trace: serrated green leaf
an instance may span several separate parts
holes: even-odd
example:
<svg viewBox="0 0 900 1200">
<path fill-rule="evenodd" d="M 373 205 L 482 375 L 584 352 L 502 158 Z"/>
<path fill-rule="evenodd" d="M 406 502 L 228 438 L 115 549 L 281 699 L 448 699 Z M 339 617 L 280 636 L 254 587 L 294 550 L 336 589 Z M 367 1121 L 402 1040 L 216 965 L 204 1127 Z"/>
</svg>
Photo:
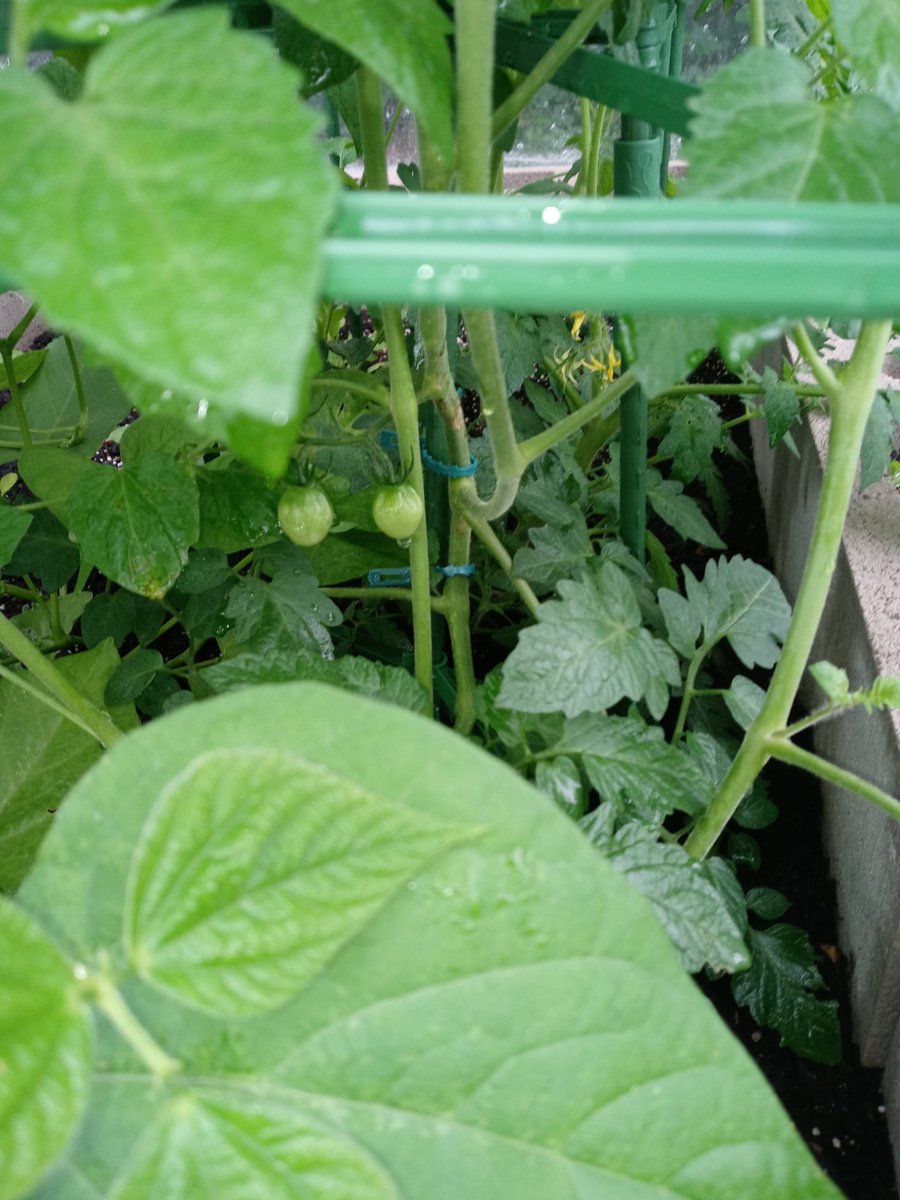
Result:
<svg viewBox="0 0 900 1200">
<path fill-rule="evenodd" d="M 825 660 L 811 664 L 808 669 L 810 673 L 825 693 L 831 704 L 844 705 L 850 702 L 850 687 L 849 678 L 846 671 Z"/>
<path fill-rule="evenodd" d="M 790 621 L 791 611 L 776 578 L 762 566 L 739 556 L 730 559 L 722 558 L 708 561 L 702 581 L 696 579 L 688 567 L 684 568 L 687 598 L 662 588 L 658 597 L 672 645 L 687 657 L 692 657 L 699 641 L 707 653 L 719 640 L 726 639 L 744 665 L 771 667 L 777 661 Z"/>
<path fill-rule="evenodd" d="M 679 481 L 662 479 L 658 472 L 648 472 L 647 487 L 647 502 L 654 512 L 681 537 L 715 549 L 725 549 L 725 544 L 712 527 L 696 501 L 683 493 L 683 486 Z"/>
<path fill-rule="evenodd" d="M 900 708 L 900 677 L 888 676 L 879 676 L 869 690 L 870 701 L 877 706 L 881 706 L 893 708 Z"/>
<path fill-rule="evenodd" d="M 38 847 L 67 791 L 102 754 L 97 740 L 33 696 L 6 680 L 0 682 L 0 891 L 14 892 L 35 859 Z M 55 660 L 55 668 L 91 702 L 102 708 L 106 683 L 119 660 L 111 642 L 94 649 Z M 114 709 L 111 714 L 118 727 L 127 730 L 137 725 L 137 718 L 131 705 Z"/>
<path fill-rule="evenodd" d="M 127 591 L 121 590 L 111 593 L 100 593 L 91 599 L 81 618 L 81 633 L 86 644 L 90 649 L 109 637 L 118 648 L 133 629 L 135 616 L 133 595 Z"/>
<path fill-rule="evenodd" d="M 78 539 L 83 557 L 116 582 L 151 599 L 160 599 L 176 580 L 187 560 L 189 546 L 195 543 L 199 532 L 198 489 L 183 467 L 166 455 L 151 452 L 124 469 L 100 468 L 81 475 L 68 495 L 67 508 L 70 527 Z"/>
<path fill-rule="evenodd" d="M 730 833 L 727 840 L 728 856 L 735 866 L 742 867 L 756 871 L 761 865 L 761 852 L 757 840 L 748 834 L 744 833 Z"/>
<path fill-rule="evenodd" d="M 668 645 L 645 630 L 635 592 L 623 571 L 611 562 L 590 562 L 579 580 L 559 582 L 560 600 L 550 600 L 539 606 L 536 625 L 521 631 L 517 644 L 504 665 L 499 705 L 525 712 L 561 712 L 572 718 L 584 712 L 601 712 L 626 697 L 633 700 L 645 699 L 653 716 L 659 719 L 667 706 L 670 686 L 679 686 L 681 679 L 677 659 Z"/>
<path fill-rule="evenodd" d="M 748 1008 L 759 1025 L 777 1030 L 785 1044 L 803 1057 L 831 1064 L 839 1062 L 841 1054 L 841 1041 L 836 1002 L 817 999 L 812 993 L 824 986 L 815 964 L 813 950 L 805 931 L 787 924 L 775 924 L 764 931 L 750 930 L 751 968 L 732 981 L 732 990 L 737 1003 Z"/>
<path fill-rule="evenodd" d="M 730 687 L 723 694 L 722 698 L 735 722 L 744 730 L 748 729 L 758 715 L 766 696 L 764 689 L 746 677 L 737 674 L 732 680 Z"/>
<path fill-rule="evenodd" d="M 582 716 L 567 720 L 559 746 L 561 753 L 581 756 L 586 774 L 601 798 L 614 804 L 623 816 L 636 817 L 655 825 L 675 809 L 691 814 L 701 813 L 713 796 L 709 783 L 698 764 L 681 750 L 666 742 L 661 728 L 644 724 L 635 718 Z"/>
<path fill-rule="evenodd" d="M 779 816 L 779 807 L 769 798 L 765 779 L 758 778 L 749 794 L 744 797 L 735 812 L 734 821 L 740 828 L 757 831 L 769 827 Z"/>
<path fill-rule="evenodd" d="M 900 9 L 896 4 L 872 2 L 872 0 L 830 0 L 834 30 L 841 44 L 850 53 L 854 70 L 882 97 L 896 109 L 900 107 L 900 66 L 897 59 L 897 47 L 900 42 Z"/>
<path fill-rule="evenodd" d="M 60 1195 L 81 1172 L 96 1192 L 125 1200 L 115 1189 L 137 1162 L 161 1161 L 159 1127 L 168 1113 L 221 1105 L 228 1128 L 242 1131 L 238 1161 L 226 1145 L 211 1189 L 222 1200 L 248 1195 L 246 1164 L 282 1162 L 274 1137 L 260 1153 L 258 1135 L 275 1121 L 289 1133 L 320 1126 L 373 1156 L 397 1196 L 491 1200 L 506 1194 L 573 1200 L 648 1200 L 659 1193 L 753 1200 L 836 1200 L 836 1191 L 823 1177 L 754 1067 L 685 977 L 647 905 L 566 820 L 510 770 L 428 721 L 319 687 L 286 685 L 213 700 L 153 723 L 109 751 L 100 770 L 74 792 L 20 900 L 77 953 L 108 952 L 116 960 L 128 1001 L 159 1045 L 183 1065 L 164 1087 L 136 1066 L 135 1053 L 106 1028 L 79 1141 L 49 1186 Z M 242 755 L 295 759 L 301 780 L 310 766 L 417 818 L 489 827 L 484 836 L 431 858 L 297 998 L 263 1016 L 211 1020 L 129 974 L 121 950 L 123 900 L 136 836 L 159 797 L 208 755 Z M 358 1196 L 364 1182 L 351 1172 L 345 1182 L 323 1149 L 318 1177 L 290 1159 L 278 1177 L 318 1195 Z M 218 1153 L 204 1154 L 202 1166 L 185 1146 L 191 1173 L 214 1171 Z"/>
<path fill-rule="evenodd" d="M 371 569 L 409 567 L 409 555 L 407 551 L 399 547 L 396 541 L 381 535 L 358 530 L 351 530 L 342 534 L 331 534 L 308 553 L 313 572 L 324 587 L 364 578 Z"/>
<path fill-rule="evenodd" d="M 529 539 L 532 545 L 520 548 L 513 558 L 513 572 L 539 587 L 548 588 L 562 579 L 571 577 L 594 552 L 584 519 L 576 512 L 577 520 L 566 529 L 557 529 L 547 526 L 529 529 Z"/>
<path fill-rule="evenodd" d="M 271 663 L 296 661 L 298 653 L 313 648 L 322 656 L 332 657 L 333 648 L 328 628 L 341 621 L 341 611 L 319 591 L 315 577 L 299 570 L 278 572 L 269 582 L 251 576 L 240 579 L 230 593 L 224 614 L 231 627 L 227 642 L 229 652 L 246 651 Z"/>
<path fill-rule="evenodd" d="M 896 203 L 900 200 L 900 127 L 890 107 L 874 95 L 852 94 L 821 103 L 812 97 L 810 72 L 801 62 L 774 48 L 751 48 L 710 77 L 691 104 L 696 114 L 691 124 L 691 136 L 685 147 L 691 163 L 683 194 L 700 198 L 752 197 L 758 200 L 809 200 Z"/>
<path fill-rule="evenodd" d="M 861 472 L 859 486 L 861 492 L 881 479 L 889 469 L 894 451 L 894 422 L 889 405 L 883 394 L 879 393 L 875 397 L 867 421 L 860 453 L 861 461 Z"/>
<path fill-rule="evenodd" d="M 537 765 L 535 773 L 535 786 L 549 798 L 564 812 L 576 820 L 583 816 L 587 806 L 587 797 L 580 772 L 573 760 L 563 755 L 548 761 L 540 761 Z"/>
<path fill-rule="evenodd" d="M 128 956 L 143 977 L 189 1006 L 220 1015 L 243 1016 L 264 1012 L 283 1004 L 317 976 L 342 947 L 374 920 L 377 913 L 431 858 L 479 835 L 478 829 L 397 808 L 325 771 L 284 754 L 220 751 L 201 758 L 165 790 L 143 826 L 129 876 L 125 922 Z"/>
<path fill-rule="evenodd" d="M 446 39 L 451 30 L 450 22 L 432 0 L 420 0 L 413 6 L 402 0 L 380 0 L 376 6 L 364 0 L 345 0 L 340 7 L 320 3 L 316 0 L 281 0 L 280 6 L 308 28 L 343 49 L 377 73 L 410 109 L 428 132 L 441 156 L 449 162 L 454 154 L 451 122 L 452 65 Z"/>
<path fill-rule="evenodd" d="M 176 458 L 196 458 L 200 438 L 186 423 L 169 414 L 158 412 L 151 412 L 142 415 L 123 430 L 119 440 L 122 464 L 129 465 L 148 453 L 163 453 Z"/>
<path fill-rule="evenodd" d="M 672 475 L 686 485 L 705 475 L 712 461 L 713 454 L 722 448 L 722 418 L 717 404 L 705 395 L 689 395 L 681 398 L 669 421 L 668 429 L 658 448 L 658 454 L 672 457 Z"/>
<path fill-rule="evenodd" d="M 200 530 L 197 545 L 202 548 L 212 548 L 230 553 L 265 543 L 277 537 L 279 532 L 276 513 L 277 497 L 265 475 L 235 460 L 219 458 L 214 465 L 198 468 L 195 477 L 199 493 Z"/>
<path fill-rule="evenodd" d="M 748 909 L 764 920 L 775 921 L 784 915 L 790 907 L 790 901 L 779 891 L 769 888 L 762 887 L 748 890 L 746 898 Z"/>
<path fill-rule="evenodd" d="M 763 404 L 763 408 L 768 428 L 769 446 L 773 447 L 783 440 L 795 424 L 800 420 L 801 408 L 799 399 L 794 388 L 788 383 L 777 378 L 772 371 L 771 378 L 764 378 L 765 390 Z"/>
<path fill-rule="evenodd" d="M 141 648 L 136 650 L 118 664 L 107 684 L 105 691 L 105 705 L 114 706 L 130 702 L 138 698 L 164 664 L 162 656 L 157 650 Z"/>
<path fill-rule="evenodd" d="M 732 973 L 746 969 L 751 960 L 741 930 L 723 904 L 719 890 L 708 877 L 703 865 L 691 858 L 681 846 L 657 841 L 655 835 L 640 824 L 630 823 L 620 829 L 603 849 L 613 866 L 625 876 L 632 885 L 649 899 L 657 916 L 676 948 L 686 971 L 697 972 L 707 964 L 714 970 Z"/>
<path fill-rule="evenodd" d="M 72 967 L 28 916 L 0 897 L 0 1036 L 0 1200 L 17 1200 L 51 1165 L 67 1145 L 86 1102 L 89 1087 L 92 1045 L 91 1023 L 85 1005 L 79 1001 Z"/>
<path fill-rule="evenodd" d="M 298 413 L 299 382 L 312 327 L 319 272 L 321 234 L 330 215 L 335 184 L 312 140 L 316 118 L 295 100 L 296 76 L 262 39 L 230 30 L 227 12 L 206 8 L 140 24 L 120 34 L 91 59 L 81 100 L 68 105 L 28 72 L 10 69 L 0 75 L 0 110 L 5 148 L 0 173 L 4 201 L 0 214 L 0 266 L 25 285 L 53 323 L 75 331 L 113 359 L 165 388 L 182 389 L 198 403 L 214 399 L 230 414 L 246 414 L 284 429 Z M 47 178 L 78 179 L 78 188 L 46 188 Z"/>
<path fill-rule="evenodd" d="M 32 521 L 32 514 L 5 502 L 0 502 L 0 567 L 4 566 L 12 559 L 17 547 L 27 532 Z"/>
</svg>

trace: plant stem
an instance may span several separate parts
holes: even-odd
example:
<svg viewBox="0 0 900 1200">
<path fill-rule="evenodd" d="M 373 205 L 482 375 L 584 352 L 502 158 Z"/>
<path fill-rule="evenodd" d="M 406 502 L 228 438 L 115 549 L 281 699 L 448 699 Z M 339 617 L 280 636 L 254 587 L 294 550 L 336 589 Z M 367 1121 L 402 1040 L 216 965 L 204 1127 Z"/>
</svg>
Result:
<svg viewBox="0 0 900 1200">
<path fill-rule="evenodd" d="M 493 115 L 492 140 L 500 137 L 532 101 L 543 86 L 549 82 L 572 52 L 583 42 L 599 19 L 612 4 L 612 0 L 587 0 L 585 6 L 523 81 L 499 107 Z"/>
<path fill-rule="evenodd" d="M 900 801 L 878 787 L 852 772 L 836 766 L 816 754 L 798 747 L 783 737 L 776 736 L 769 739 L 767 747 L 771 757 L 806 770 L 812 774 L 834 785 L 854 792 L 873 803 L 895 819 L 900 820 Z"/>
<path fill-rule="evenodd" d="M 79 420 L 72 437 L 72 442 L 76 443 L 83 435 L 88 417 L 88 406 L 83 384 L 82 376 L 72 340 L 68 335 L 64 335 L 64 340 L 74 379 L 79 410 Z"/>
<path fill-rule="evenodd" d="M 163 1081 L 179 1071 L 181 1064 L 163 1050 L 130 1010 L 112 979 L 102 972 L 93 972 L 88 974 L 84 982 L 84 994 L 95 1003 L 156 1079 Z"/>
<path fill-rule="evenodd" d="M 488 427 L 495 464 L 496 488 L 490 500 L 485 503 L 481 514 L 491 521 L 504 514 L 514 501 L 518 488 L 519 481 L 527 463 L 518 444 L 507 397 L 505 376 L 501 362 L 493 312 L 485 310 L 464 310 L 463 315 L 481 396 L 482 412 Z"/>
<path fill-rule="evenodd" d="M 73 686 L 59 671 L 5 615 L 0 614 L 0 644 L 19 660 L 55 699 L 72 712 L 80 724 L 96 738 L 102 746 L 108 747 L 125 736 L 105 713 L 96 707 Z"/>
<path fill-rule="evenodd" d="M 591 139 L 591 147 L 588 178 L 588 196 L 596 199 L 599 193 L 600 177 L 600 167 L 602 147 L 607 111 L 606 106 L 598 105 L 594 114 Z"/>
<path fill-rule="evenodd" d="M 796 325 L 792 331 L 793 340 L 801 354 L 806 361 L 827 397 L 834 400 L 840 393 L 841 386 L 838 378 L 829 366 L 821 357 L 813 344 L 805 325 L 801 322 Z"/>
<path fill-rule="evenodd" d="M 12 346 L 9 339 L 0 339 L 0 356 L 6 373 L 8 386 L 15 410 L 22 439 L 22 445 L 29 448 L 32 444 L 32 438 L 18 382 L 15 377 Z"/>
<path fill-rule="evenodd" d="M 409 468 L 409 481 L 418 493 L 424 506 L 424 481 L 419 436 L 418 400 L 409 367 L 401 309 L 386 305 L 382 309 L 382 321 L 387 349 L 390 381 L 390 406 L 398 439 L 401 464 Z M 428 716 L 433 712 L 433 677 L 430 580 L 427 524 L 424 517 L 409 547 L 412 576 L 412 611 L 415 675 L 426 694 Z M 377 75 L 366 68 L 360 68 L 357 74 L 358 99 L 366 177 L 370 188 L 384 190 L 388 188 L 381 82 Z"/>
<path fill-rule="evenodd" d="M 671 741 L 672 746 L 677 746 L 682 737 L 689 708 L 693 699 L 698 693 L 694 686 L 698 673 L 703 662 L 713 647 L 714 643 L 703 643 L 694 655 L 690 663 L 685 681 L 684 691 Z"/>
<path fill-rule="evenodd" d="M 506 574 L 515 589 L 533 617 L 536 617 L 539 602 L 529 584 L 523 579 L 514 574 L 512 559 L 488 521 L 466 511 L 465 516 L 473 531 L 489 551 Z"/>
<path fill-rule="evenodd" d="M 519 445 L 518 450 L 526 465 L 532 462 L 541 454 L 580 429 L 602 413 L 605 408 L 619 400 L 637 382 L 633 373 L 630 369 L 581 408 L 565 417 L 539 434 L 533 436 Z"/>
<path fill-rule="evenodd" d="M 457 166 L 459 191 L 466 193 L 488 193 L 490 189 L 491 146 L 493 139 L 491 129 L 495 35 L 496 0 L 455 0 L 456 83 L 458 145 Z"/>
<path fill-rule="evenodd" d="M 93 730 L 70 709 L 40 688 L 29 682 L 26 672 L 11 670 L 4 666 L 0 665 L 0 677 L 29 694 L 64 718 L 77 726 L 90 735 L 94 736 Z"/>
<path fill-rule="evenodd" d="M 381 408 L 389 408 L 389 395 L 386 389 L 374 386 L 370 387 L 356 381 L 345 382 L 335 378 L 316 378 L 311 383 L 311 389 L 315 391 L 320 390 L 324 391 L 335 390 L 358 396 L 376 404 Z"/>
<path fill-rule="evenodd" d="M 864 323 L 852 357 L 840 380 L 835 379 L 827 462 L 814 529 L 794 612 L 781 655 L 759 715 L 747 731 L 739 751 L 710 807 L 702 814 L 685 847 L 694 858 L 703 858 L 711 849 L 770 755 L 770 739 L 784 729 L 799 688 L 826 601 L 837 560 L 853 487 L 864 432 L 878 386 L 881 367 L 891 333 L 891 321 L 875 321 Z"/>
<path fill-rule="evenodd" d="M 751 46 L 758 48 L 764 48 L 766 44 L 766 27 L 765 0 L 750 0 Z"/>
</svg>

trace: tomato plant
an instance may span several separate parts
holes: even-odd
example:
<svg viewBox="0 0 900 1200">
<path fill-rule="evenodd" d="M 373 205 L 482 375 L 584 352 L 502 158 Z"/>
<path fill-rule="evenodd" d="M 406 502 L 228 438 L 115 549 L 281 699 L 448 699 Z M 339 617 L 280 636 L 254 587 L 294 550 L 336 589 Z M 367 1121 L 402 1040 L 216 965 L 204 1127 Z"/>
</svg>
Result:
<svg viewBox="0 0 900 1200">
<path fill-rule="evenodd" d="M 701 1200 L 835 1197 L 762 1081 L 686 981 L 682 969 L 733 975 L 735 996 L 801 1054 L 834 1062 L 839 1028 L 805 933 L 782 921 L 784 896 L 745 897 L 738 871 L 756 852 L 752 833 L 776 817 L 760 774 L 773 757 L 840 781 L 897 816 L 896 799 L 794 744 L 797 733 L 849 709 L 898 706 L 900 685 L 888 675 L 855 688 L 837 665 L 813 664 L 827 703 L 806 717 L 791 714 L 825 598 L 861 450 L 865 483 L 885 471 L 900 407 L 876 382 L 900 299 L 868 283 L 890 259 L 900 175 L 894 9 L 837 0 L 769 25 L 762 0 L 751 0 L 752 46 L 696 89 L 661 77 L 684 4 L 468 0 L 283 0 L 277 5 L 14 0 L 7 32 L 12 65 L 0 73 L 0 274 L 35 300 L 0 344 L 2 372 L 0 503 L 0 823 L 3 961 L 0 1096 L 0 1198 L 105 1194 L 137 1199 L 190 1186 L 236 1195 L 339 1191 L 351 1198 L 638 1197 L 664 1190 Z M 726 546 L 723 520 L 737 425 L 765 420 L 771 442 L 786 440 L 807 407 L 833 413 L 825 502 L 794 616 L 774 576 Z M 511 130 L 538 88 L 568 65 L 599 97 L 583 96 L 576 162 L 535 196 L 498 197 Z M 623 141 L 655 146 L 644 182 L 671 191 L 658 124 L 689 135 L 686 196 L 644 210 L 598 199 L 640 163 L 613 147 L 603 67 L 614 62 Z M 419 159 L 389 175 L 383 87 L 415 114 Z M 715 261 L 760 220 L 766 237 L 738 246 L 735 262 L 762 255 L 773 274 L 735 279 L 725 294 Z M 808 313 L 865 318 L 846 369 L 828 362 L 826 325 Z M 760 370 L 752 351 L 789 331 L 813 378 L 788 361 Z M 650 525 L 636 537 L 622 509 L 637 459 Z M 721 385 L 688 376 L 715 345 L 736 375 Z M 650 460 L 630 435 L 637 392 L 646 399 Z M 57 337 L 26 349 L 19 341 L 38 308 Z M 41 43 L 60 51 L 34 72 L 24 60 Z"/>
</svg>

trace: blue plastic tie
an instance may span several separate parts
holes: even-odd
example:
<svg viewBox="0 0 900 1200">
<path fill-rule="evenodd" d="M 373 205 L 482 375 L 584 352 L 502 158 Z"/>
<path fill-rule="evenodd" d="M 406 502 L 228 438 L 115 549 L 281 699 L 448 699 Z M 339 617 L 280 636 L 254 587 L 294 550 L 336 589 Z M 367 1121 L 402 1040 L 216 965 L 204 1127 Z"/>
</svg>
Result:
<svg viewBox="0 0 900 1200">
<path fill-rule="evenodd" d="M 368 570 L 367 581 L 369 587 L 396 586 L 410 586 L 412 581 L 412 573 L 410 568 L 384 568 Z"/>
<path fill-rule="evenodd" d="M 462 478 L 474 475 L 478 467 L 478 461 L 475 456 L 471 456 L 469 464 L 464 467 L 446 463 L 433 457 L 423 447 L 422 454 L 423 464 L 429 470 L 436 474 L 449 478 Z"/>
<path fill-rule="evenodd" d="M 440 574 L 446 577 L 451 577 L 462 576 L 469 577 L 474 575 L 476 571 L 475 564 L 471 563 L 464 564 L 439 566 L 436 569 Z"/>
<path fill-rule="evenodd" d="M 387 450 L 399 450 L 399 438 L 396 430 L 384 429 L 378 432 L 378 443 L 381 448 Z"/>
</svg>

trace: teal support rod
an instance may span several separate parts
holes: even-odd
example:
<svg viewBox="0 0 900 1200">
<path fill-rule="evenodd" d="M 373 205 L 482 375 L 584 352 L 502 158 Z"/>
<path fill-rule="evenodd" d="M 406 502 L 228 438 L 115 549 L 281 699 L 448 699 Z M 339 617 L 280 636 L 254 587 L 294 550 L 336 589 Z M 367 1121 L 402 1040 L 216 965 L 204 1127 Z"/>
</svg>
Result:
<svg viewBox="0 0 900 1200">
<path fill-rule="evenodd" d="M 410 303 L 541 312 L 586 311 L 802 318 L 818 312 L 848 318 L 893 318 L 900 315 L 900 205 L 781 203 L 753 201 L 680 201 L 676 204 L 648 204 L 639 200 L 408 194 L 390 193 L 343 193 L 324 249 L 323 296 L 352 303 Z"/>
<path fill-rule="evenodd" d="M 621 467 L 619 487 L 620 530 L 624 543 L 638 561 L 644 561 L 646 537 L 646 488 L 648 413 L 648 399 L 642 388 L 634 387 L 623 397 L 620 410 L 620 437 Z M 614 147 L 614 189 L 616 195 L 648 199 L 658 198 L 660 193 L 661 159 L 661 140 L 655 128 L 635 117 L 623 115 L 620 136 Z M 636 40 L 641 65 L 647 70 L 658 73 L 666 34 L 666 3 L 657 5 L 649 20 L 640 27 Z"/>
</svg>

